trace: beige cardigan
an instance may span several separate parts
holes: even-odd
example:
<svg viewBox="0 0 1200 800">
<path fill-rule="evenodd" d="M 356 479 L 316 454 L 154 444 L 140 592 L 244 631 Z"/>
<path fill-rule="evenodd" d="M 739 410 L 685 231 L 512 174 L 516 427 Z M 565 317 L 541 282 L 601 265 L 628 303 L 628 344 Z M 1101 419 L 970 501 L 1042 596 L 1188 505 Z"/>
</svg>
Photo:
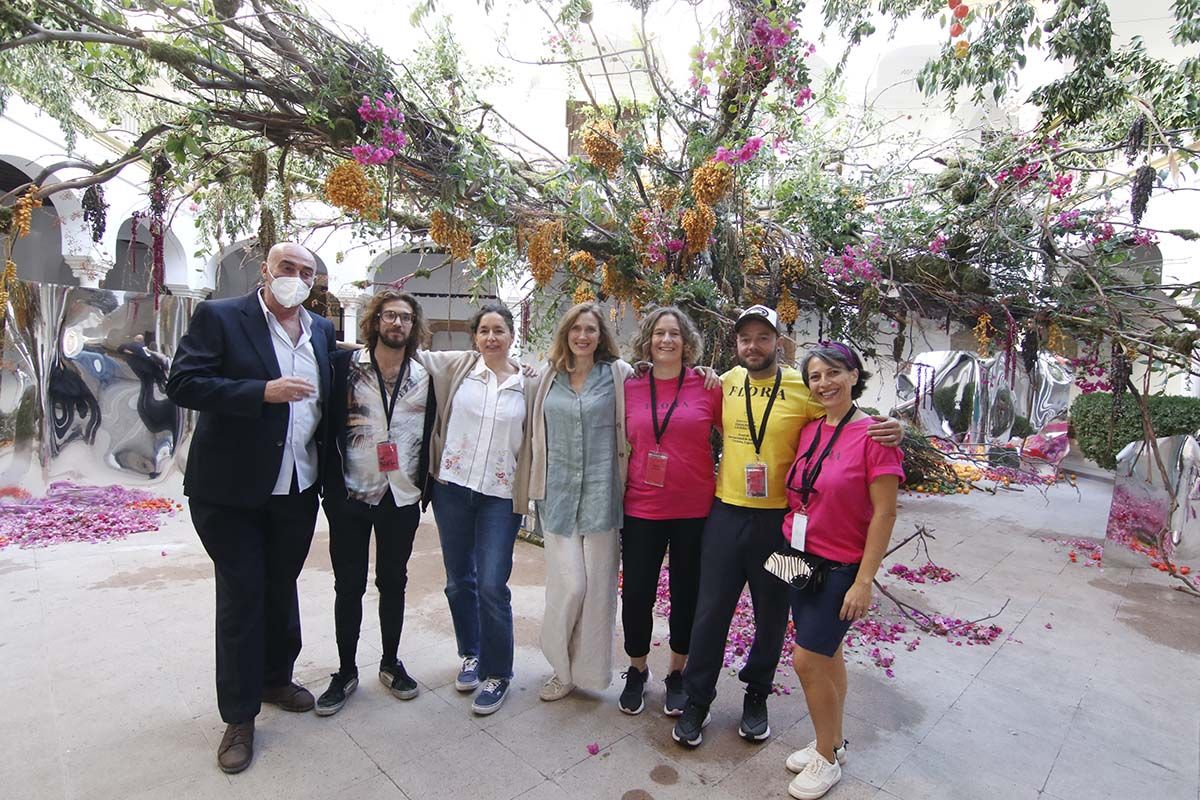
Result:
<svg viewBox="0 0 1200 800">
<path fill-rule="evenodd" d="M 531 501 L 544 500 L 546 488 L 547 448 L 544 414 L 544 403 L 557 374 L 553 368 L 547 367 L 537 379 L 534 389 L 526 391 L 526 413 L 524 437 L 513 487 L 514 512 L 527 515 L 532 510 Z M 625 404 L 624 383 L 634 369 L 626 362 L 619 359 L 610 363 L 615 387 L 616 450 L 619 466 L 619 490 L 624 491 L 630 451 L 625 425 Z"/>
<path fill-rule="evenodd" d="M 482 355 L 477 351 L 435 351 L 421 350 L 415 355 L 428 372 L 433 385 L 437 406 L 436 419 L 430 440 L 429 473 L 435 479 L 439 471 L 454 397 L 463 381 L 475 368 Z M 532 379 L 523 379 L 526 402 L 525 434 L 523 440 L 522 453 L 529 436 L 529 396 L 532 390 Z M 518 463 L 516 482 L 520 482 L 522 472 Z M 510 362 L 520 371 L 520 364 L 511 358 Z M 514 483 L 514 499 L 518 487 Z"/>
</svg>

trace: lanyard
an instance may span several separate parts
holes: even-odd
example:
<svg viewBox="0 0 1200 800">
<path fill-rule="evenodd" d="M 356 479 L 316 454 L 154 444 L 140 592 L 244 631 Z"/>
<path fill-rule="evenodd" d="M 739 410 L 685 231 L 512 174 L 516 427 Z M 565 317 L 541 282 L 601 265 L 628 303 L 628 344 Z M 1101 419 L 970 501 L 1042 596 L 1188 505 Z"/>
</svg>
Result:
<svg viewBox="0 0 1200 800">
<path fill-rule="evenodd" d="M 824 422 L 819 425 L 813 440 L 808 449 L 801 457 L 805 462 L 805 466 L 801 473 L 801 485 L 798 490 L 791 486 L 795 472 L 796 464 L 794 464 L 787 480 L 788 487 L 799 493 L 803 504 L 807 505 L 810 496 L 815 487 L 815 483 L 821 472 L 824 460 L 828 457 L 835 443 L 839 437 L 844 427 L 857 411 L 857 407 L 852 405 L 849 411 L 838 423 L 830 440 L 815 462 L 811 460 L 820 443 Z"/>
<path fill-rule="evenodd" d="M 658 417 L 656 389 L 655 387 L 656 381 L 652 373 L 650 375 L 650 392 L 653 428 L 657 447 L 665 433 L 671 417 L 677 406 L 686 375 L 686 367 L 681 367 L 676 394 L 663 420 L 660 429 Z"/>
<path fill-rule="evenodd" d="M 748 370 L 745 380 L 744 391 L 748 426 L 750 435 L 756 454 L 756 458 L 761 459 L 760 453 L 765 437 L 769 417 L 781 383 L 782 373 L 781 369 L 777 368 L 773 388 L 763 413 L 762 427 L 756 430 L 751 401 L 751 388 Z"/>
<path fill-rule="evenodd" d="M 390 436 L 390 426 L 396 404 L 398 399 L 399 391 L 408 370 L 408 358 L 403 362 L 391 394 L 390 403 L 385 388 L 385 380 L 372 350 L 370 354 L 371 363 L 376 376 L 385 414 L 387 430 Z"/>
</svg>

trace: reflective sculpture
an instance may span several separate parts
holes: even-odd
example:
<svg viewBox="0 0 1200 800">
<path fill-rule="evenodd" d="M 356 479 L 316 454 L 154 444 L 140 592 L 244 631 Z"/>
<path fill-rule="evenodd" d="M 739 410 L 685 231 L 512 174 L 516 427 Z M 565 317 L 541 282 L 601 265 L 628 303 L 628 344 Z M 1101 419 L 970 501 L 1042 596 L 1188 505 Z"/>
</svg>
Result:
<svg viewBox="0 0 1200 800">
<path fill-rule="evenodd" d="M 903 366 L 897 377 L 897 392 L 902 401 L 893 412 L 920 425 L 927 434 L 967 444 L 1003 443 L 1013 436 L 1025 437 L 1042 430 L 1050 423 L 1065 417 L 1069 407 L 1072 375 L 1064 360 L 1049 353 L 1039 353 L 1031 375 L 1021 365 L 1009 365 L 1005 354 L 983 359 L 971 351 L 933 351 L 919 355 Z"/>
<path fill-rule="evenodd" d="M 1157 446 L 1167 473 L 1165 486 L 1151 449 L 1141 440 L 1130 443 L 1118 453 L 1113 496 L 1106 534 L 1105 564 L 1146 567 L 1146 556 L 1158 548 L 1158 535 L 1166 521 L 1170 525 L 1163 545 L 1172 560 L 1179 563 L 1195 562 L 1200 556 L 1200 447 L 1195 436 L 1181 435 L 1157 439 Z M 1177 502 L 1177 507 L 1168 522 L 1173 497 Z"/>
<path fill-rule="evenodd" d="M 91 483 L 153 483 L 169 474 L 190 431 L 190 415 L 166 398 L 165 387 L 171 358 L 197 300 L 164 295 L 156 307 L 153 295 L 18 281 L 10 287 L 0 371 L 0 486 L 75 477 Z"/>
</svg>

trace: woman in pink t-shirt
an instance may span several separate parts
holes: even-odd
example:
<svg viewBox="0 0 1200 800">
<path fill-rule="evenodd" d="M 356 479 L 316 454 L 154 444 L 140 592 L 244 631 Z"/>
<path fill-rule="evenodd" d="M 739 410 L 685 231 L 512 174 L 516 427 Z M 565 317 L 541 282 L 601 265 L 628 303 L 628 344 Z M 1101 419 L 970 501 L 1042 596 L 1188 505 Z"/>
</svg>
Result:
<svg viewBox="0 0 1200 800">
<path fill-rule="evenodd" d="M 851 623 L 864 616 L 872 601 L 872 583 L 884 556 L 895 521 L 898 487 L 904 476 L 901 449 L 881 446 L 866 433 L 873 419 L 855 407 L 869 376 L 856 353 L 843 343 L 824 342 L 806 355 L 800 371 L 815 400 L 825 408 L 826 416 L 807 425 L 801 432 L 795 461 L 788 475 L 789 510 L 782 529 L 793 549 L 804 552 L 818 565 L 821 578 L 791 592 L 795 632 L 794 667 L 802 685 L 817 739 L 788 758 L 787 767 L 797 774 L 789 786 L 789 794 L 796 798 L 820 798 L 839 780 L 846 753 L 842 727 L 847 682 L 842 643 Z"/>
<path fill-rule="evenodd" d="M 679 308 L 662 307 L 645 316 L 634 343 L 634 359 L 653 363 L 650 373 L 625 382 L 626 431 L 631 446 L 624 504 L 624 524 L 621 534 L 623 574 L 622 621 L 626 654 L 631 658 L 619 706 L 624 713 L 637 714 L 644 709 L 644 687 L 650 676 L 647 663 L 653 624 L 652 613 L 665 552 L 670 550 L 670 667 L 666 682 L 664 713 L 673 716 L 681 714 L 686 703 L 681 673 L 687 659 L 699 585 L 701 535 L 715 495 L 714 465 L 709 435 L 721 418 L 721 386 L 704 389 L 705 378 L 691 368 L 701 356 L 702 342 L 694 324 Z"/>
</svg>

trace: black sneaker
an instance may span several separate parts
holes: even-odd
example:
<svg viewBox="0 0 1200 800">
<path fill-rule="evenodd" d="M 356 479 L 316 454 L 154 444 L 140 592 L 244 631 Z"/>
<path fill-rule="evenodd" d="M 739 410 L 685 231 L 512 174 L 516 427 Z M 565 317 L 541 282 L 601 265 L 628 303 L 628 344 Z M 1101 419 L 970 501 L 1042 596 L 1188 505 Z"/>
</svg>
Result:
<svg viewBox="0 0 1200 800">
<path fill-rule="evenodd" d="M 665 715 L 674 717 L 679 716 L 683 713 L 687 703 L 687 696 L 683 686 L 683 681 L 681 672 L 677 670 L 670 673 L 665 680 L 666 691 L 663 710 Z"/>
<path fill-rule="evenodd" d="M 739 728 L 739 735 L 748 740 L 757 741 L 763 741 L 770 736 L 767 707 L 767 695 L 748 687 L 744 698 L 742 719 Z"/>
<path fill-rule="evenodd" d="M 329 716 L 338 712 L 344 705 L 349 695 L 355 691 L 358 685 L 358 679 L 357 674 L 347 674 L 340 672 L 332 674 L 329 686 L 318 699 L 315 706 L 315 713 L 320 716 Z"/>
<path fill-rule="evenodd" d="M 683 713 L 672 730 L 672 738 L 679 743 L 691 747 L 695 747 L 702 743 L 702 729 L 712 720 L 708 707 L 694 702 L 689 699 Z"/>
<path fill-rule="evenodd" d="M 379 675 L 381 683 L 387 687 L 393 695 L 402 700 L 409 700 L 415 698 L 419 692 L 418 684 L 407 673 L 402 663 L 398 661 L 391 665 L 381 664 Z"/>
<path fill-rule="evenodd" d="M 626 678 L 626 683 L 619 699 L 619 708 L 623 713 L 631 715 L 640 714 L 644 709 L 644 696 L 645 684 L 650 680 L 651 676 L 649 668 L 643 671 L 631 666 L 621 675 Z"/>
</svg>

